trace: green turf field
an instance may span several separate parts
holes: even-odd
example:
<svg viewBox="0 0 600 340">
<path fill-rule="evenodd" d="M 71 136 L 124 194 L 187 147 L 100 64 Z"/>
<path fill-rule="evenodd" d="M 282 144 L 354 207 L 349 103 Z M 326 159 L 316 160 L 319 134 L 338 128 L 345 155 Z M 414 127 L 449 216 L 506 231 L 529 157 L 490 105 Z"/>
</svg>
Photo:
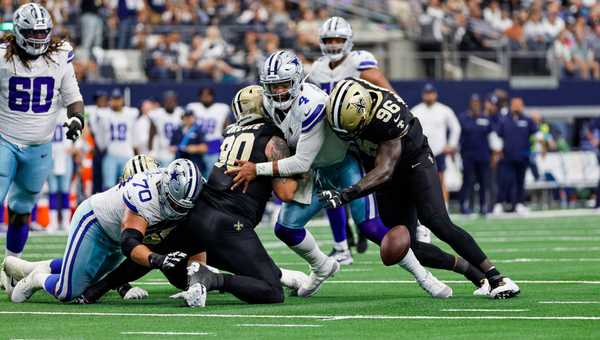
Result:
<svg viewBox="0 0 600 340">
<path fill-rule="evenodd" d="M 379 264 L 378 249 L 372 244 L 365 255 L 355 255 L 355 264 L 346 267 L 322 288 L 317 296 L 307 299 L 291 297 L 282 305 L 260 306 L 245 305 L 229 295 L 209 294 L 206 309 L 191 309 L 182 307 L 180 302 L 168 299 L 175 291 L 158 272 L 137 283 L 150 292 L 150 298 L 140 302 L 122 302 L 116 293 L 110 293 L 100 304 L 83 306 L 58 303 L 40 291 L 29 302 L 19 305 L 11 304 L 5 296 L 0 296 L 0 338 L 39 339 L 109 339 L 211 337 L 222 339 L 417 339 L 600 339 L 600 216 L 560 218 L 495 220 L 459 220 L 462 225 L 473 234 L 504 274 L 508 274 L 520 284 L 523 294 L 512 300 L 498 301 L 472 296 L 473 287 L 460 276 L 449 272 L 433 271 L 437 276 L 451 285 L 455 296 L 448 300 L 432 300 L 398 267 L 384 267 Z M 62 256 L 66 236 L 33 236 L 26 249 L 26 258 L 36 260 Z M 307 266 L 275 238 L 270 230 L 261 229 L 260 234 L 268 250 L 280 266 L 301 271 Z M 324 249 L 329 250 L 329 228 L 315 226 L 312 230 Z"/>
</svg>

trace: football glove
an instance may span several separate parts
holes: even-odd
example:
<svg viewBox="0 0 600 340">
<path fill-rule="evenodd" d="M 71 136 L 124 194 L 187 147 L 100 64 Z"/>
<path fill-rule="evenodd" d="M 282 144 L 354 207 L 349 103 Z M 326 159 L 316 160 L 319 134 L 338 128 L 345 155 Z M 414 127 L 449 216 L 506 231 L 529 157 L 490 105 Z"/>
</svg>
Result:
<svg viewBox="0 0 600 340">
<path fill-rule="evenodd" d="M 162 255 L 154 253 L 150 254 L 149 259 L 150 264 L 152 268 L 156 269 L 160 269 L 164 271 L 169 270 L 175 267 L 176 265 L 187 257 L 187 254 L 179 251 L 175 251 L 170 253 L 166 255 Z"/>
<path fill-rule="evenodd" d="M 66 137 L 74 142 L 81 136 L 84 125 L 84 121 L 83 116 L 79 113 L 75 113 L 62 125 L 67 128 Z"/>
<path fill-rule="evenodd" d="M 205 307 L 207 292 L 205 286 L 199 283 L 195 283 L 188 288 L 188 290 L 175 294 L 170 296 L 170 298 L 175 299 L 181 299 L 185 300 L 187 306 L 192 308 L 197 307 Z"/>
<path fill-rule="evenodd" d="M 328 209 L 333 208 L 337 208 L 341 206 L 346 203 L 343 198 L 342 193 L 336 190 L 326 190 L 318 193 L 319 200 L 324 207 Z"/>
<path fill-rule="evenodd" d="M 139 287 L 133 287 L 127 291 L 123 297 L 124 300 L 141 300 L 147 298 L 149 295 L 147 291 Z"/>
</svg>

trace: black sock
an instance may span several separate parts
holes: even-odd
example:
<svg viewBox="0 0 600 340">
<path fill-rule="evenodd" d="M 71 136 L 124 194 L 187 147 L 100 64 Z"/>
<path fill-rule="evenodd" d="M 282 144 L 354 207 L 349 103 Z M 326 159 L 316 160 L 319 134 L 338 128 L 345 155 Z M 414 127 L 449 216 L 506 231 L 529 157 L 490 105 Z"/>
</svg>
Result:
<svg viewBox="0 0 600 340">
<path fill-rule="evenodd" d="M 462 274 L 476 286 L 480 288 L 483 283 L 484 278 L 485 280 L 485 275 L 478 269 L 462 258 L 460 257 L 456 257 L 456 262 L 454 268 L 454 272 Z"/>
<path fill-rule="evenodd" d="M 491 287 L 494 288 L 498 286 L 503 277 L 502 276 L 498 270 L 493 266 L 485 273 L 485 277 L 487 278 L 489 282 Z"/>
</svg>

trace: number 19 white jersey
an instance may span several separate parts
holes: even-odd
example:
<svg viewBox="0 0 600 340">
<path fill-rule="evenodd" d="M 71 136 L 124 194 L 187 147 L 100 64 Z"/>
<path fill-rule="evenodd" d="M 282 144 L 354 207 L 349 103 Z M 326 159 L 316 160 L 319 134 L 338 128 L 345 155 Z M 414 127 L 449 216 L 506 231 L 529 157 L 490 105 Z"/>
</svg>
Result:
<svg viewBox="0 0 600 340">
<path fill-rule="evenodd" d="M 48 143 L 52 138 L 57 120 L 58 113 L 60 108 L 82 100 L 72 63 L 74 53 L 70 44 L 65 42 L 57 51 L 31 61 L 27 68 L 15 54 L 10 61 L 5 58 L 9 46 L 5 44 L 0 44 L 0 135 L 10 142 L 20 145 L 35 145 Z"/>
<path fill-rule="evenodd" d="M 330 60 L 326 55 L 320 58 L 312 64 L 312 69 L 308 79 L 312 83 L 316 85 L 329 94 L 333 89 L 336 83 L 349 77 L 353 77 L 360 78 L 361 72 L 373 68 L 377 68 L 378 63 L 374 56 L 369 51 L 351 51 L 342 62 L 333 69 L 330 68 Z"/>
<path fill-rule="evenodd" d="M 134 126 L 138 116 L 138 110 L 130 107 L 125 107 L 119 112 L 109 110 L 103 114 L 101 119 L 102 129 L 102 135 L 106 142 L 107 149 L 107 154 L 114 156 L 130 158 L 134 155 L 134 140 L 133 136 L 134 132 Z"/>
<path fill-rule="evenodd" d="M 151 155 L 164 165 L 174 159 L 174 154 L 170 148 L 170 143 L 173 133 L 179 128 L 181 121 L 181 117 L 183 113 L 183 108 L 178 107 L 171 113 L 167 113 L 164 108 L 159 108 L 150 112 L 149 117 L 156 128 L 156 135 L 153 142 Z"/>
</svg>

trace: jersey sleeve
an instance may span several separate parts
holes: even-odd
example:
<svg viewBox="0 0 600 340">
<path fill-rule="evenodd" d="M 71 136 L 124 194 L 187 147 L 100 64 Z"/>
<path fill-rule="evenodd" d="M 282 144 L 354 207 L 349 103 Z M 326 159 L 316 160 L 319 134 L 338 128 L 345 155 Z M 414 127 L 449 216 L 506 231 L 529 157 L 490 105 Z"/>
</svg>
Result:
<svg viewBox="0 0 600 340">
<path fill-rule="evenodd" d="M 315 95 L 304 107 L 302 116 L 301 133 L 296 148 L 296 153 L 292 156 L 278 161 L 278 166 L 280 175 L 285 176 L 289 176 L 297 174 L 301 174 L 309 171 L 316 157 L 322 146 L 326 136 L 324 117 L 325 117 L 325 102 L 327 97 L 324 95 L 318 98 Z"/>
<path fill-rule="evenodd" d="M 60 49 L 61 58 L 65 58 L 62 65 L 64 69 L 62 76 L 60 90 L 64 106 L 68 106 L 76 102 L 83 101 L 83 100 L 76 77 L 72 61 L 74 60 L 75 56 L 72 46 L 65 41 Z"/>
<path fill-rule="evenodd" d="M 353 54 L 353 59 L 355 63 L 356 69 L 361 72 L 373 68 L 378 68 L 378 63 L 376 59 L 373 54 L 367 51 L 354 51 Z"/>
<path fill-rule="evenodd" d="M 158 192 L 152 186 L 157 186 L 147 174 L 137 174 L 127 182 L 123 191 L 123 200 L 128 209 L 139 215 L 147 221 L 150 226 L 158 223 L 161 221 L 160 206 Z"/>
</svg>

